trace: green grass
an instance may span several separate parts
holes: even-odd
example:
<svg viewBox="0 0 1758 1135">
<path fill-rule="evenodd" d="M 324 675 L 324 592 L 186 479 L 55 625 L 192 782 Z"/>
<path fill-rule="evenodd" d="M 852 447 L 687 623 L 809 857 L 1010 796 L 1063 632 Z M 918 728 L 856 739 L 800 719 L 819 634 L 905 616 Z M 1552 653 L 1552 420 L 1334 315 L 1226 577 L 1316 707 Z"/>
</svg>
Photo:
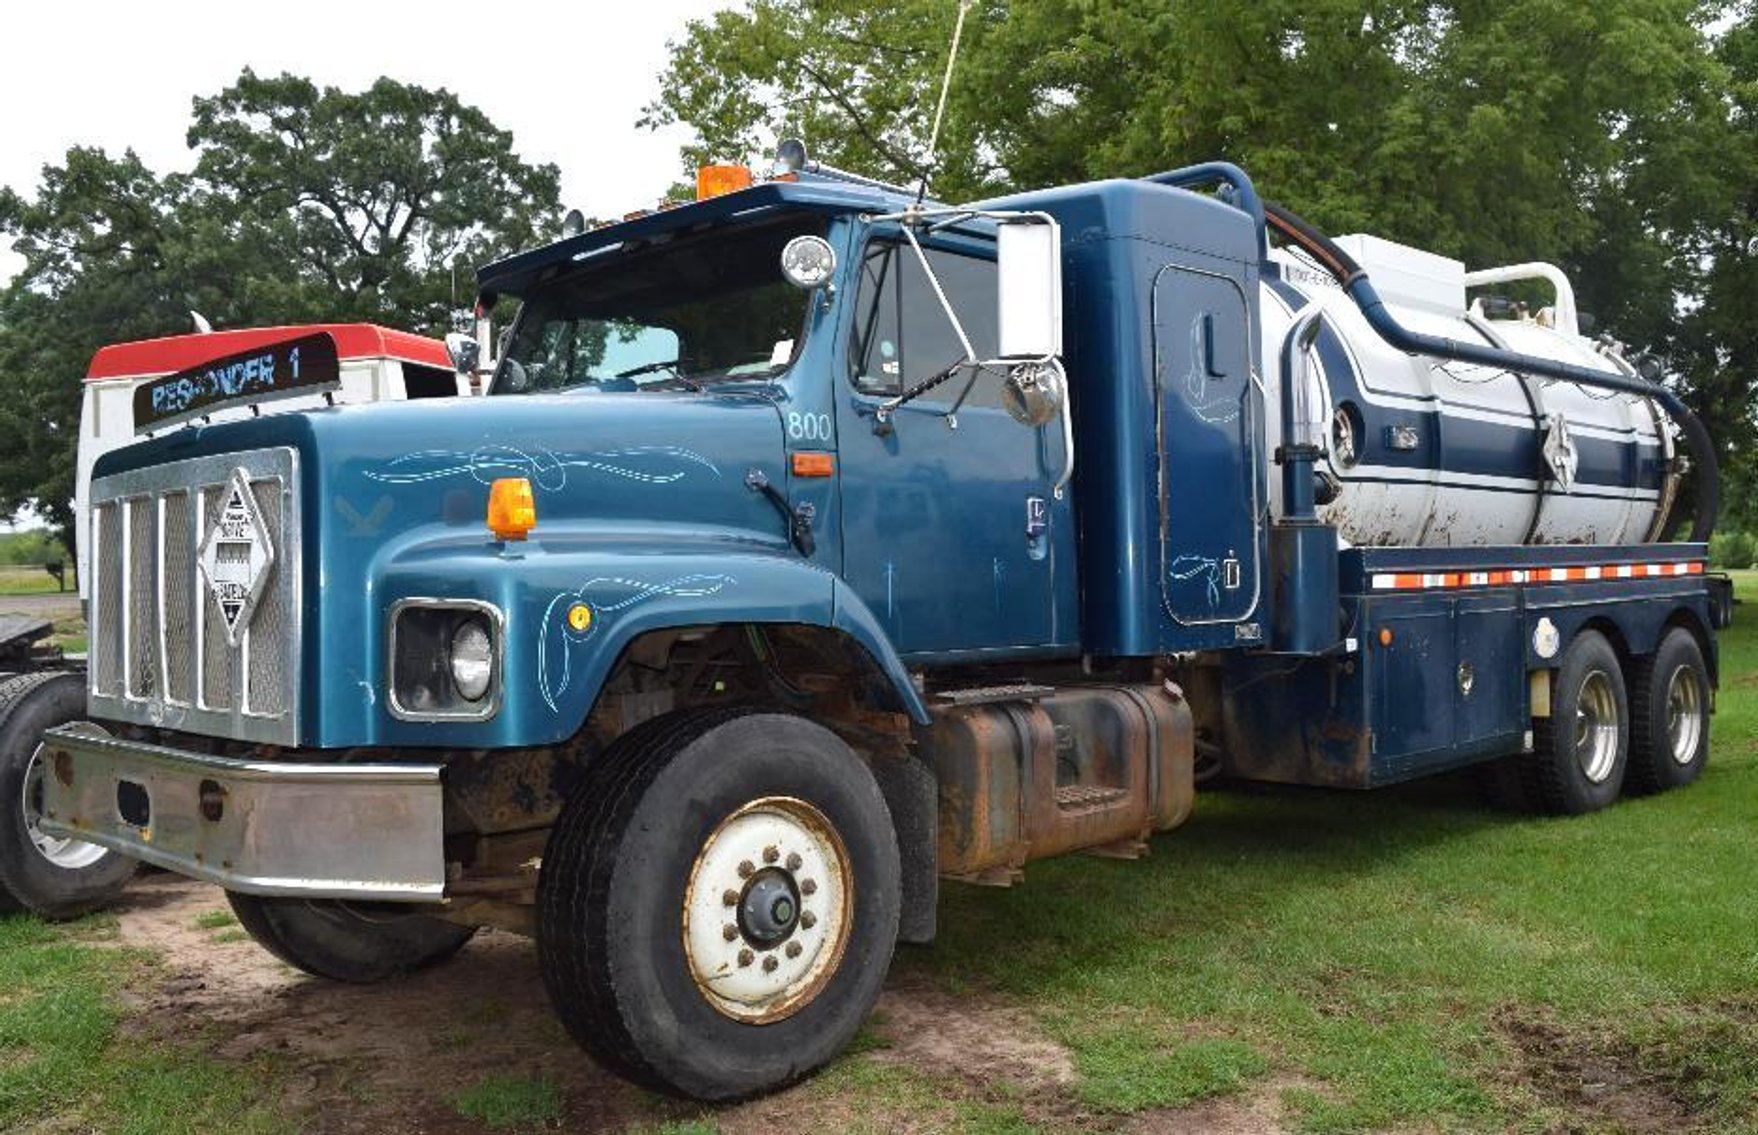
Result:
<svg viewBox="0 0 1758 1135">
<path fill-rule="evenodd" d="M 47 593 L 54 593 L 61 590 L 57 585 L 56 579 L 41 567 L 8 567 L 0 567 L 0 595 L 21 595 Z M 67 593 L 77 602 L 77 593 L 69 573 Z"/>
<path fill-rule="evenodd" d="M 219 910 L 205 911 L 196 917 L 194 924 L 197 929 L 214 930 L 235 925 L 237 920 L 229 911 Z"/>
<path fill-rule="evenodd" d="M 150 1044 L 119 1035 L 121 1012 L 115 991 L 149 964 L 144 958 L 114 946 L 115 920 L 104 916 L 65 926 L 48 926 L 26 916 L 0 917 L 0 1130 L 39 1129 L 142 1133 L 200 1130 L 264 1133 L 284 1130 L 272 1111 L 273 1091 L 253 1070 L 218 1063 L 177 1044 Z"/>
<path fill-rule="evenodd" d="M 491 1074 L 452 1097 L 453 1107 L 464 1117 L 477 1120 L 491 1128 L 513 1128 L 534 1126 L 559 1120 L 562 1114 L 562 1097 L 558 1086 L 547 1077 L 525 1077 Z"/>
<path fill-rule="evenodd" d="M 1025 884 L 1005 891 L 949 886 L 942 895 L 939 942 L 904 961 L 952 988 L 995 989 L 1025 1002 L 1073 1052 L 1083 1101 L 1119 1113 L 1243 1089 L 1273 1069 L 1318 1083 L 1323 1091 L 1289 1093 L 1298 1123 L 1316 1131 L 1422 1126 L 1490 1130 L 1532 1125 L 1615 1131 L 1619 1122 L 1555 1091 L 1560 1083 L 1606 1075 L 1715 1129 L 1750 1130 L 1758 1110 L 1758 629 L 1758 573 L 1742 572 L 1740 622 L 1721 638 L 1722 677 L 1711 767 L 1697 786 L 1574 819 L 1523 818 L 1476 806 L 1468 785 L 1454 778 L 1370 794 L 1274 789 L 1204 794 L 1189 825 L 1154 841 L 1152 857 L 1131 864 L 1072 858 L 1028 866 Z"/>
</svg>

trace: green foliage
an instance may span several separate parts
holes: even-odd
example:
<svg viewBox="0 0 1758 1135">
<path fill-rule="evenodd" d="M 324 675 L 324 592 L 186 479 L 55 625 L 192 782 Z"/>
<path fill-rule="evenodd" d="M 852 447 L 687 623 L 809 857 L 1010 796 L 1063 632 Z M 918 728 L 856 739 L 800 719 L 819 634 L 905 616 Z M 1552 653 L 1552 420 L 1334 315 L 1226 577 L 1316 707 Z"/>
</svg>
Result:
<svg viewBox="0 0 1758 1135">
<path fill-rule="evenodd" d="M 1738 522 L 1758 506 L 1758 317 L 1758 33 L 1750 3 L 1721 0 L 1447 0 L 1264 0 L 1250 4 L 1171 4 L 1156 0 L 979 0 L 969 16 L 932 180 L 937 197 L 959 201 L 1007 190 L 1150 172 L 1218 158 L 1243 165 L 1263 192 L 1333 232 L 1369 231 L 1481 265 L 1543 259 L 1563 264 L 1600 327 L 1663 360 L 1718 442 L 1729 479 L 1723 497 Z M 685 161 L 745 156 L 773 135 L 801 134 L 828 163 L 898 180 L 918 177 L 957 5 L 950 0 L 757 0 L 690 24 L 642 121 L 693 128 Z"/>
<path fill-rule="evenodd" d="M 381 79 L 363 93 L 346 92 L 290 76 L 263 79 L 246 69 L 234 85 L 211 97 L 196 99 L 188 140 L 197 157 L 194 173 L 158 176 L 129 151 L 119 156 L 75 146 L 60 166 L 47 166 L 34 199 L 0 188 L 0 231 L 12 236 L 27 266 L 0 294 L 0 438 L 0 510 L 32 505 L 61 532 L 70 526 L 82 377 L 95 350 L 108 343 L 187 332 L 192 308 L 220 327 L 364 319 L 426 334 L 447 331 L 447 308 L 472 298 L 474 266 L 534 242 L 559 214 L 557 169 L 521 160 L 509 135 L 451 93 Z"/>
<path fill-rule="evenodd" d="M 1758 538 L 1747 532 L 1718 532 L 1710 539 L 1709 552 L 1711 566 L 1720 569 L 1744 569 L 1758 566 Z"/>
<path fill-rule="evenodd" d="M 38 567 L 52 561 L 63 560 L 66 554 L 65 550 L 49 531 L 42 529 L 32 529 L 23 531 L 0 534 L 0 565 Z"/>
</svg>

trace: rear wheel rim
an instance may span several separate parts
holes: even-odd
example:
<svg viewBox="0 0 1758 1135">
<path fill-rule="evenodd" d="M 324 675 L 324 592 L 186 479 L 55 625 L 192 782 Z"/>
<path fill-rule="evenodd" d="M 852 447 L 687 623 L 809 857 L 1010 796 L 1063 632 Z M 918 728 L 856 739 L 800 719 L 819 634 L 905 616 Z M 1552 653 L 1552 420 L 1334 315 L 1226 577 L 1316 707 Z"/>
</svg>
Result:
<svg viewBox="0 0 1758 1135">
<path fill-rule="evenodd" d="M 1610 676 L 1597 668 L 1584 677 L 1578 696 L 1575 729 L 1575 756 L 1582 773 L 1591 784 L 1601 784 L 1607 780 L 1616 766 L 1620 740 L 1621 724 L 1617 703 Z"/>
<path fill-rule="evenodd" d="M 1674 763 L 1682 766 L 1691 764 L 1695 760 L 1701 744 L 1705 722 L 1703 688 L 1696 670 L 1692 666 L 1681 664 L 1670 675 L 1667 688 L 1667 715 L 1666 719 L 1669 750 Z"/>
<path fill-rule="evenodd" d="M 765 797 L 748 803 L 725 818 L 706 839 L 694 862 L 683 905 L 683 945 L 692 976 L 705 999 L 720 1014 L 745 1023 L 769 1023 L 790 1016 L 815 998 L 835 974 L 850 937 L 854 886 L 851 861 L 841 839 L 819 809 L 794 797 Z"/>
<path fill-rule="evenodd" d="M 69 837 L 55 837 L 41 831 L 45 746 L 38 745 L 31 758 L 24 780 L 22 808 L 27 833 L 36 852 L 54 866 L 66 870 L 80 870 L 93 866 L 109 854 L 109 850 L 99 845 Z"/>
</svg>

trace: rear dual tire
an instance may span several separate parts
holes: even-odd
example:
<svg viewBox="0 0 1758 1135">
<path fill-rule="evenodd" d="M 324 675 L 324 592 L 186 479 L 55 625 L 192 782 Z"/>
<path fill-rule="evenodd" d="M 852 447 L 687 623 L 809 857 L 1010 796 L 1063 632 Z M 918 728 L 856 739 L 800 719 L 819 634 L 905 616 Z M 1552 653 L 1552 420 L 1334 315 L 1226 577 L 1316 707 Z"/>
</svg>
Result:
<svg viewBox="0 0 1758 1135">
<path fill-rule="evenodd" d="M 1550 715 L 1534 719 L 1533 750 L 1517 759 L 1520 785 L 1525 798 L 1540 811 L 1560 815 L 1578 815 L 1602 809 L 1616 800 L 1624 783 L 1630 748 L 1629 707 L 1621 664 L 1610 642 L 1598 631 L 1584 630 L 1577 634 L 1564 653 L 1552 684 Z"/>
<path fill-rule="evenodd" d="M 1631 795 L 1651 794 L 1693 783 L 1703 772 L 1709 757 L 1709 724 L 1710 686 L 1703 654 L 1694 635 L 1677 626 L 1667 632 L 1654 654 L 1632 665 L 1630 687 L 1632 739 L 1625 789 Z"/>
</svg>

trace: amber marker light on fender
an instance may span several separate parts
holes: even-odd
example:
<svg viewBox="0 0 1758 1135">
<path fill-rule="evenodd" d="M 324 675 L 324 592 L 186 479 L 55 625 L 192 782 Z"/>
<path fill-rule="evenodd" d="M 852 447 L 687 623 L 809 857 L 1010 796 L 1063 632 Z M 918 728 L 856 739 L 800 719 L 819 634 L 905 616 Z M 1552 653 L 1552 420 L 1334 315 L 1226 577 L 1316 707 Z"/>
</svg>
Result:
<svg viewBox="0 0 1758 1135">
<path fill-rule="evenodd" d="M 505 541 L 524 540 L 536 524 L 536 513 L 531 483 L 526 477 L 497 478 L 491 485 L 487 509 L 487 526 L 498 539 Z"/>
</svg>

